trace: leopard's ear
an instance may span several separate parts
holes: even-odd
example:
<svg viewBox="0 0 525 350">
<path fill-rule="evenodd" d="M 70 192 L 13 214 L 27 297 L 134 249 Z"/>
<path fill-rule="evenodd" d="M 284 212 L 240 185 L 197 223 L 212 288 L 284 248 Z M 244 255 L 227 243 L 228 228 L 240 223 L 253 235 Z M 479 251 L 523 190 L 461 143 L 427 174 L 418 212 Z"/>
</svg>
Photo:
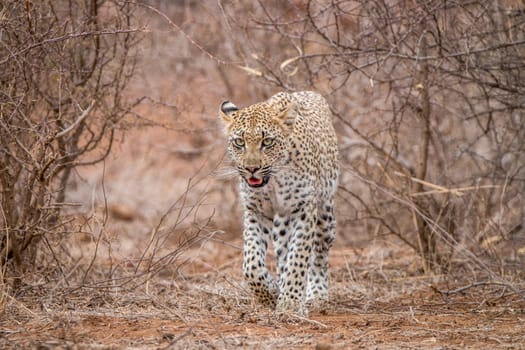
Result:
<svg viewBox="0 0 525 350">
<path fill-rule="evenodd" d="M 287 104 L 287 105 L 280 109 L 275 119 L 281 123 L 283 127 L 286 131 L 290 132 L 292 131 L 294 126 L 297 113 L 294 102 L 291 102 Z"/>
<path fill-rule="evenodd" d="M 229 101 L 223 101 L 220 106 L 219 114 L 222 119 L 227 123 L 230 123 L 232 120 L 232 113 L 233 113 L 239 110 L 237 106 L 231 102 Z"/>
</svg>

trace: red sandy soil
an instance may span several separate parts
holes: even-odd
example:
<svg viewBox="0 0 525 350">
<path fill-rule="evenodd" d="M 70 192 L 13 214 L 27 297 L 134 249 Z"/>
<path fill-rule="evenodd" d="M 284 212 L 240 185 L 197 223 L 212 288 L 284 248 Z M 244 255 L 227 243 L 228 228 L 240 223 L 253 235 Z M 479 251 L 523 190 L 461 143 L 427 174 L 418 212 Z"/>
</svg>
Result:
<svg viewBox="0 0 525 350">
<path fill-rule="evenodd" d="M 278 316 L 270 310 L 255 306 L 240 277 L 240 241 L 230 245 L 209 242 L 187 253 L 194 258 L 173 279 L 159 276 L 146 286 L 132 291 L 108 291 L 83 289 L 55 296 L 47 291 L 44 296 L 8 300 L 6 311 L 0 323 L 0 348 L 69 349 L 123 349 L 128 348 L 151 349 L 227 349 L 231 348 L 276 349 L 387 349 L 402 348 L 463 349 L 468 348 L 491 349 L 498 348 L 523 349 L 525 342 L 525 303 L 522 298 L 498 286 L 475 286 L 447 296 L 443 291 L 455 289 L 442 276 L 417 274 L 415 270 L 414 256 L 394 245 L 383 244 L 360 249 L 334 248 L 331 261 L 332 301 L 326 314 L 312 314 L 307 318 L 295 316 Z"/>
</svg>

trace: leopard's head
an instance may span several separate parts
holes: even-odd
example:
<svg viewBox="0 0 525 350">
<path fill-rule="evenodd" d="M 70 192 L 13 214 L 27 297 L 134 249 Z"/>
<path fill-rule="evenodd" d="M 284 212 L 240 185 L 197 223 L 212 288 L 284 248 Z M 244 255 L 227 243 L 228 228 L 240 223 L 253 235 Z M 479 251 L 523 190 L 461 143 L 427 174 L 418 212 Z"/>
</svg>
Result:
<svg viewBox="0 0 525 350">
<path fill-rule="evenodd" d="M 296 113 L 292 102 L 284 104 L 273 104 L 268 101 L 256 104 L 240 109 L 228 100 L 221 104 L 219 114 L 225 125 L 228 144 L 228 150 L 241 176 L 249 186 L 255 188 L 265 186 L 278 169 L 286 165 L 290 158 L 290 136 L 293 131 Z"/>
</svg>

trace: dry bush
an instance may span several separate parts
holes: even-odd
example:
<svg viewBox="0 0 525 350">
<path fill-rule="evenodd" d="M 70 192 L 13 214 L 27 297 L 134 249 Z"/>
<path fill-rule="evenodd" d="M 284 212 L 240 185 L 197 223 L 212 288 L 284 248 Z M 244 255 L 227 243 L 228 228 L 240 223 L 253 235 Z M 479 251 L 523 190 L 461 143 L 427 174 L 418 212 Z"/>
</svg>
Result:
<svg viewBox="0 0 525 350">
<path fill-rule="evenodd" d="M 2 272 L 18 278 L 24 270 L 54 267 L 58 272 L 61 268 L 52 244 L 71 230 L 70 220 L 64 217 L 64 210 L 73 205 L 65 201 L 68 181 L 74 168 L 103 161 L 111 150 L 116 132 L 124 126 L 130 103 L 122 98 L 122 93 L 134 71 L 134 48 L 138 41 L 138 32 L 130 4 L 114 1 L 13 1 L 3 2 L 0 8 L 0 246 Z M 37 260 L 40 251 L 44 261 Z"/>
<path fill-rule="evenodd" d="M 524 249 L 525 161 L 525 10 L 519 1 L 483 1 L 453 2 L 438 0 L 419 3 L 382 0 L 370 1 L 308 1 L 241 3 L 222 3 L 232 51 L 223 50 L 237 66 L 273 87 L 288 90 L 315 89 L 327 96 L 336 115 L 341 147 L 342 176 L 339 206 L 340 226 L 347 236 L 355 234 L 395 235 L 420 254 L 425 270 L 448 267 L 453 260 L 467 261 L 487 271 L 508 270 L 519 271 L 523 264 Z M 478 258 L 494 256 L 495 267 Z"/>
<path fill-rule="evenodd" d="M 145 92 L 137 76 L 151 73 L 161 91 L 169 65 L 163 70 L 142 50 L 151 48 L 151 31 L 143 24 L 157 25 L 162 11 L 143 13 L 149 4 L 123 1 L 64 1 L 51 2 L 11 1 L 0 7 L 1 126 L 0 133 L 1 205 L 0 228 L 1 268 L 0 307 L 17 302 L 10 295 L 28 301 L 34 295 L 46 295 L 62 300 L 76 293 L 96 290 L 99 294 L 147 287 L 150 280 L 159 273 L 176 276 L 183 262 L 181 257 L 189 247 L 214 235 L 216 231 L 207 229 L 215 211 L 204 201 L 206 185 L 202 183 L 211 170 L 195 160 L 202 152 L 202 122 L 190 116 L 178 118 L 182 111 L 189 114 L 188 102 L 167 102 L 153 90 Z M 141 178 L 145 188 L 135 189 L 127 183 L 117 184 L 123 192 L 118 196 L 107 195 L 115 187 L 106 183 L 116 167 L 124 177 Z M 137 125 L 148 126 L 148 142 L 154 142 L 162 151 L 144 159 L 133 159 L 142 141 Z M 114 159 L 129 136 L 136 147 L 120 153 L 120 157 L 134 160 L 133 165 L 124 168 Z M 174 133 L 183 134 L 176 146 L 183 147 L 184 140 L 196 148 L 170 149 L 173 143 L 157 141 L 168 137 L 173 138 Z M 135 208 L 125 205 L 125 196 L 138 197 L 147 208 Z M 181 56 L 184 41 L 176 39 L 177 49 L 168 51 L 162 43 L 157 49 Z M 164 181 L 171 187 L 153 193 L 149 190 Z M 176 57 L 174 64 L 196 64 L 190 60 Z M 85 179 L 99 171 L 102 175 L 91 184 Z M 179 74 L 186 82 L 194 77 L 190 74 Z M 147 171 L 153 176 L 137 176 Z M 175 14 L 184 7 L 174 6 Z M 1 303 L 5 297 L 10 303 Z"/>
</svg>

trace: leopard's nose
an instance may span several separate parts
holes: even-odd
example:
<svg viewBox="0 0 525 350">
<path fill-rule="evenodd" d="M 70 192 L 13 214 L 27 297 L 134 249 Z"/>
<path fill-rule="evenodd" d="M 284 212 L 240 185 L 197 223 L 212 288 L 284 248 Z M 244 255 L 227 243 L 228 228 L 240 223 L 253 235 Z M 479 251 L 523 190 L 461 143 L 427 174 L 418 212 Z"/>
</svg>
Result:
<svg viewBox="0 0 525 350">
<path fill-rule="evenodd" d="M 246 167 L 246 171 L 247 170 L 251 173 L 253 174 L 261 168 L 255 167 Z"/>
</svg>

